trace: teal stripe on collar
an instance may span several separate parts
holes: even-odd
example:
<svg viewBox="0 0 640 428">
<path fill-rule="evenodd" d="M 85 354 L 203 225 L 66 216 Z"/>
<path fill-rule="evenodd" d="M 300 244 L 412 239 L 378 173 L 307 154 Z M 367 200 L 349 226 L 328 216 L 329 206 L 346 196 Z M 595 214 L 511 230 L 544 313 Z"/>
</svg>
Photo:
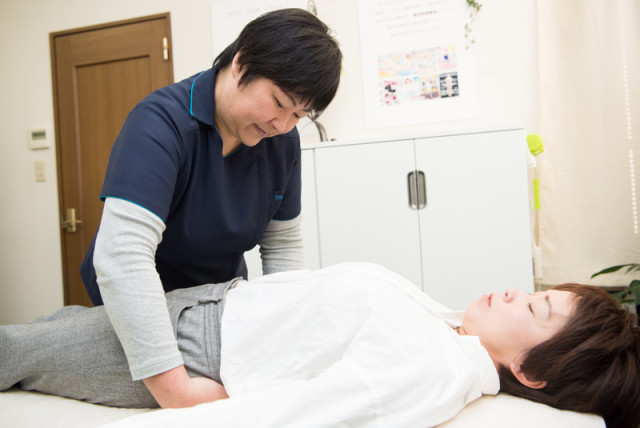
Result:
<svg viewBox="0 0 640 428">
<path fill-rule="evenodd" d="M 190 105 L 189 110 L 191 117 L 195 118 L 193 111 L 193 92 L 195 83 L 197 80 L 206 70 L 202 72 L 193 80 L 191 87 L 190 96 Z"/>
</svg>

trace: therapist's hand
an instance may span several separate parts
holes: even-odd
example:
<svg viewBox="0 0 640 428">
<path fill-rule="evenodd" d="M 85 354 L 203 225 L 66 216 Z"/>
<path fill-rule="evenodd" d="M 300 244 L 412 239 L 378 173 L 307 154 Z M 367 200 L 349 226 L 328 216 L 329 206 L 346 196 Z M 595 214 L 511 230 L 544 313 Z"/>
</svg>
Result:
<svg viewBox="0 0 640 428">
<path fill-rule="evenodd" d="M 226 391 L 222 385 L 214 380 L 202 377 L 197 377 L 193 378 L 189 377 L 183 364 L 173 369 L 142 380 L 155 399 L 162 408 L 171 408 L 190 407 L 202 403 L 228 398 Z"/>
</svg>

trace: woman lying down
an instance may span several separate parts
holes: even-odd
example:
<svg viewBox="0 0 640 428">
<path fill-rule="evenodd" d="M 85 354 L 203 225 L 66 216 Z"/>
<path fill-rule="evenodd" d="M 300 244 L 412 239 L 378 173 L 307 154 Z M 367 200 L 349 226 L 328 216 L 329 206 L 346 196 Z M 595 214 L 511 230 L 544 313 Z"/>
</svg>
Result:
<svg viewBox="0 0 640 428">
<path fill-rule="evenodd" d="M 220 401 L 198 406 L 198 412 L 210 412 L 209 423 L 225 426 L 269 427 L 296 426 L 359 426 L 412 427 L 437 425 L 455 416 L 464 406 L 484 394 L 496 394 L 501 391 L 560 408 L 603 415 L 609 427 L 637 427 L 640 422 L 640 345 L 634 316 L 621 309 L 608 294 L 594 287 L 567 284 L 531 295 L 514 289 L 484 297 L 470 304 L 465 313 L 451 313 L 401 277 L 375 264 L 343 264 L 316 271 L 278 273 L 247 282 L 242 280 L 169 292 L 167 299 L 186 368 L 192 377 L 206 377 L 219 382 Z M 128 407 L 159 407 L 141 381 L 132 381 L 127 360 L 103 308 L 65 307 L 50 317 L 26 324 L 0 327 L 0 391 L 14 386 L 111 406 Z M 145 413 L 136 424 L 144 422 Z"/>
</svg>

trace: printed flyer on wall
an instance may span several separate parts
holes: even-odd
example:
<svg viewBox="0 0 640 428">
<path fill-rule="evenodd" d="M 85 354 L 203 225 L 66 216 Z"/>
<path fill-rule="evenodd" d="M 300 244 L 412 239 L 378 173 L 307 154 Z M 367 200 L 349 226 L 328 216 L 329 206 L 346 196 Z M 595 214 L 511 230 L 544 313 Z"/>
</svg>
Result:
<svg viewBox="0 0 640 428">
<path fill-rule="evenodd" d="M 474 117 L 477 109 L 475 71 L 472 48 L 465 42 L 465 25 L 469 16 L 469 10 L 465 0 L 359 0 L 359 17 L 360 21 L 363 80 L 367 126 L 371 128 L 396 126 L 467 118 Z"/>
<path fill-rule="evenodd" d="M 247 23 L 264 13 L 274 10 L 285 8 L 301 8 L 314 12 L 316 2 L 309 0 L 217 0 L 211 4 L 212 30 L 212 48 L 214 58 L 231 43 L 235 40 Z"/>
</svg>

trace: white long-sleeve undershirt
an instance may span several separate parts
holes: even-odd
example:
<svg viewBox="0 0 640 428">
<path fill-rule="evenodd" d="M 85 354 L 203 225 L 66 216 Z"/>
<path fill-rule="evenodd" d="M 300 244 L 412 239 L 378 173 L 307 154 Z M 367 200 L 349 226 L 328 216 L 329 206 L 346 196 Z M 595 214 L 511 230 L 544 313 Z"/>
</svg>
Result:
<svg viewBox="0 0 640 428">
<path fill-rule="evenodd" d="M 146 209 L 128 201 L 115 198 L 106 198 L 100 227 L 96 240 L 93 261 L 102 298 L 111 322 L 125 351 L 133 379 L 138 380 L 158 374 L 183 364 L 171 323 L 162 284 L 155 265 L 155 253 L 165 227 L 161 219 Z"/>
</svg>

